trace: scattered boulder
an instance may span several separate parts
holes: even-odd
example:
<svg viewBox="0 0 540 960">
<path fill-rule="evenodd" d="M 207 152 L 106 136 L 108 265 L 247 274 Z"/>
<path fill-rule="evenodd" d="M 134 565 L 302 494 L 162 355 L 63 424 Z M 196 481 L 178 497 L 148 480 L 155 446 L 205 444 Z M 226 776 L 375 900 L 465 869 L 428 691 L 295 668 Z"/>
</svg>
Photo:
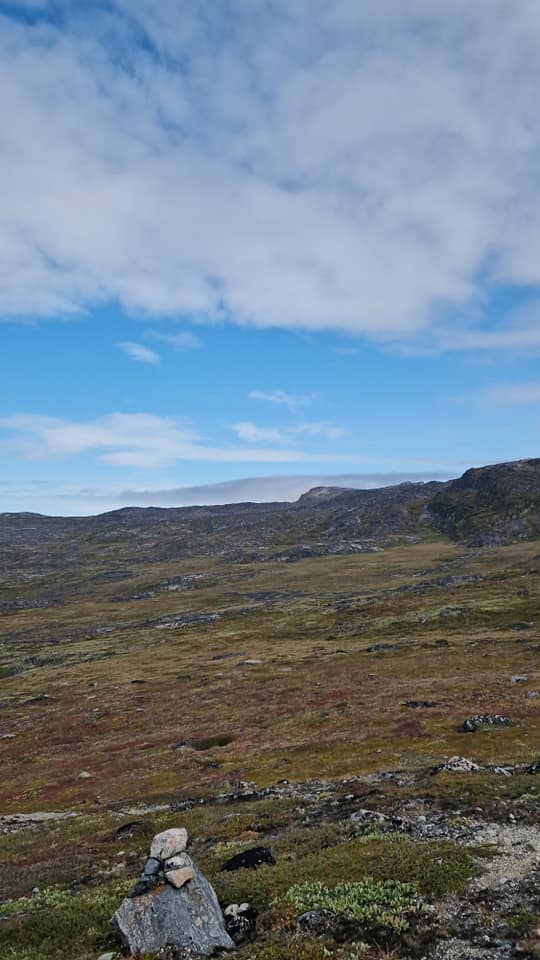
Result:
<svg viewBox="0 0 540 960">
<path fill-rule="evenodd" d="M 365 650 L 369 653 L 382 652 L 387 652 L 396 649 L 396 645 L 389 643 L 381 643 L 372 645 Z"/>
<path fill-rule="evenodd" d="M 235 945 L 227 930 L 215 891 L 184 851 L 188 840 L 187 831 L 182 828 L 172 828 L 155 836 L 151 845 L 150 856 L 145 865 L 144 871 L 131 893 L 122 903 L 111 920 L 123 943 L 134 956 L 164 951 L 163 957 L 209 957 L 216 951 L 233 951 Z"/>
<path fill-rule="evenodd" d="M 248 902 L 240 904 L 231 904 L 225 908 L 224 913 L 226 930 L 237 945 L 239 945 L 251 939 L 255 931 L 257 913 Z"/>
<path fill-rule="evenodd" d="M 85 780 L 90 779 L 92 775 L 87 771 L 81 771 L 77 777 L 78 780 Z"/>
<path fill-rule="evenodd" d="M 480 769 L 479 765 L 471 760 L 457 755 L 452 757 L 447 761 L 442 764 L 437 766 L 431 771 L 433 775 L 444 772 L 462 772 L 469 773 L 478 771 Z"/>
<path fill-rule="evenodd" d="M 503 727 L 507 727 L 511 725 L 511 721 L 507 718 L 501 715 L 491 713 L 482 715 L 476 715 L 465 720 L 459 729 L 459 732 L 467 733 L 474 732 L 478 730 Z"/>
<path fill-rule="evenodd" d="M 518 675 L 514 675 L 510 677 L 510 683 L 513 685 L 520 683 L 526 682 L 529 679 L 528 676 Z"/>
<path fill-rule="evenodd" d="M 262 846 L 258 846 L 244 851 L 232 857 L 224 863 L 221 869 L 223 871 L 235 871 L 241 869 L 255 869 L 264 864 L 271 865 L 275 865 L 276 862 L 270 850 Z"/>
<path fill-rule="evenodd" d="M 526 773 L 532 775 L 540 774 L 540 758 L 531 763 L 526 769 Z"/>
</svg>

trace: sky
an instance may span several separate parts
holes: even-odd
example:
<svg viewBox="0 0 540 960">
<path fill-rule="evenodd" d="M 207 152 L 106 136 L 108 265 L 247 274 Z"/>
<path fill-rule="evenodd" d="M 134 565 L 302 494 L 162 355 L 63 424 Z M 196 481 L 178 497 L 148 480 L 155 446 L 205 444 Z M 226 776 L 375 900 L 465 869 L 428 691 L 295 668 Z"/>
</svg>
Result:
<svg viewBox="0 0 540 960">
<path fill-rule="evenodd" d="M 455 0 L 443 5 L 424 0 L 237 0 L 0 0 L 0 510 L 86 515 L 125 505 L 292 499 L 318 482 L 370 487 L 406 480 L 447 479 L 473 466 L 538 455 L 540 416 L 540 112 L 540 8 L 536 0 Z"/>
</svg>

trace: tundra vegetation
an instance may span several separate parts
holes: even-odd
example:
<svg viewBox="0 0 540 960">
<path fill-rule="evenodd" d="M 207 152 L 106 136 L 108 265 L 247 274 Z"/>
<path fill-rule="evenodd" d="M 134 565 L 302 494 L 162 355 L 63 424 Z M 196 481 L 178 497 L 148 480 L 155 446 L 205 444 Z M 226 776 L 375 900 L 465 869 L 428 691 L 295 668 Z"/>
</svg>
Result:
<svg viewBox="0 0 540 960">
<path fill-rule="evenodd" d="M 191 854 L 214 886 L 222 904 L 249 902 L 258 913 L 256 939 L 239 946 L 238 960 L 307 960 L 429 956 L 446 937 L 478 945 L 483 934 L 537 956 L 537 909 L 531 872 L 516 874 L 515 897 L 491 892 L 471 920 L 473 892 L 500 855 L 498 829 L 539 829 L 538 777 L 530 769 L 540 752 L 540 541 L 475 535 L 473 543 L 455 542 L 457 492 L 441 490 L 436 503 L 440 516 L 445 495 L 452 503 L 443 531 L 427 520 L 410 493 L 393 501 L 394 519 L 364 538 L 344 533 L 351 504 L 323 498 L 304 511 L 174 511 L 168 520 L 143 511 L 123 511 L 92 522 L 0 517 L 1 592 L 0 699 L 0 955 L 3 960 L 86 960 L 114 948 L 108 919 L 141 870 L 152 835 L 174 824 L 188 828 Z M 389 935 L 344 943 L 307 936 L 297 925 L 300 913 L 323 907 L 355 920 L 377 920 Z M 220 869 L 229 857 L 261 843 L 272 851 L 276 864 L 228 872 Z M 510 721 L 461 732 L 464 720 L 492 714 Z M 474 761 L 471 770 L 444 770 L 444 764 L 456 754 Z M 45 811 L 58 817 L 28 817 Z"/>
</svg>

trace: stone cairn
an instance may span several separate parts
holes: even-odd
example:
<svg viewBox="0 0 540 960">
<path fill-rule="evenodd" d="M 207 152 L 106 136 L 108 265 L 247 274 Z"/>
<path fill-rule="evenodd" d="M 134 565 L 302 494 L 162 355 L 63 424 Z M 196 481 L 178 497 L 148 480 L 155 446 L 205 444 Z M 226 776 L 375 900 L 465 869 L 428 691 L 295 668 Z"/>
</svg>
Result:
<svg viewBox="0 0 540 960">
<path fill-rule="evenodd" d="M 171 828 L 155 836 L 142 875 L 127 898 L 122 903 L 112 919 L 113 925 L 119 933 L 124 946 L 128 947 L 133 956 L 158 951 L 167 945 L 185 949 L 187 955 L 207 957 L 218 951 L 232 951 L 236 947 L 225 928 L 224 918 L 215 891 L 185 851 L 188 839 L 187 831 L 182 828 Z"/>
</svg>

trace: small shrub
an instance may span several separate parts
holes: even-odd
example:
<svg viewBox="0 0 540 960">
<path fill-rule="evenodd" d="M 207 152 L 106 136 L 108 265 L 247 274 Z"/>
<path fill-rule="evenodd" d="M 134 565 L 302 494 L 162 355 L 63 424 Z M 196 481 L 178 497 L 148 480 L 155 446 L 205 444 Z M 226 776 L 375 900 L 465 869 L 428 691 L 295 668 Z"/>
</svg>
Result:
<svg viewBox="0 0 540 960">
<path fill-rule="evenodd" d="M 366 921 L 391 928 L 397 931 L 405 930 L 408 925 L 406 914 L 414 905 L 416 892 L 413 885 L 394 880 L 378 881 L 371 877 L 365 877 L 362 881 L 341 883 L 332 888 L 319 881 L 302 883 L 291 887 L 285 895 L 285 900 L 293 905 L 301 913 L 311 910 L 326 909 L 335 913 L 360 922 Z"/>
</svg>

